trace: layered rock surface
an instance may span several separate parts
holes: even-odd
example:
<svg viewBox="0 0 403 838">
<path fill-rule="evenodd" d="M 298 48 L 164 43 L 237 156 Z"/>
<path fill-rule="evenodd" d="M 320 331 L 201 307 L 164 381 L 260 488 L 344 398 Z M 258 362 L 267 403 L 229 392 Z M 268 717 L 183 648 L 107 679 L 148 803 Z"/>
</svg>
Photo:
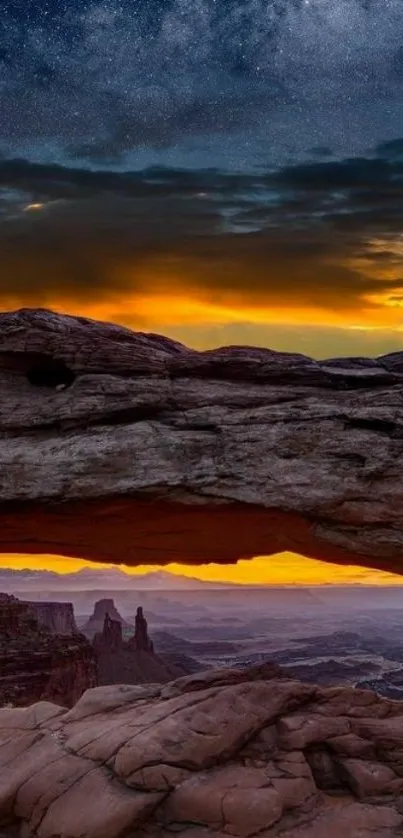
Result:
<svg viewBox="0 0 403 838">
<path fill-rule="evenodd" d="M 87 689 L 97 685 L 97 669 L 95 657 L 91 646 L 84 636 L 77 633 L 71 636 L 52 633 L 37 621 L 30 603 L 24 603 L 11 596 L 0 594 L 0 707 L 9 704 L 17 706 L 25 706 L 40 700 L 49 700 L 67 707 L 72 706 Z"/>
<path fill-rule="evenodd" d="M 391 838 L 403 835 L 403 703 L 384 700 L 369 692 L 343 688 L 324 689 L 274 677 L 269 666 L 243 671 L 218 670 L 180 679 L 167 685 L 101 687 L 88 691 L 69 712 L 46 701 L 26 709 L 0 709 L 0 820 L 4 835 L 26 835 L 37 838 L 170 838 L 174 834 L 181 838 L 253 838 Z"/>
<path fill-rule="evenodd" d="M 245 557 L 289 550 L 312 557 L 402 571 L 403 538 L 403 353 L 394 353 L 377 359 L 347 358 L 318 362 L 303 356 L 247 347 L 230 347 L 199 353 L 168 339 L 85 319 L 26 309 L 0 315 L 0 460 L 2 464 L 0 550 L 19 552 L 55 553 L 120 563 L 229 562 Z"/>
</svg>

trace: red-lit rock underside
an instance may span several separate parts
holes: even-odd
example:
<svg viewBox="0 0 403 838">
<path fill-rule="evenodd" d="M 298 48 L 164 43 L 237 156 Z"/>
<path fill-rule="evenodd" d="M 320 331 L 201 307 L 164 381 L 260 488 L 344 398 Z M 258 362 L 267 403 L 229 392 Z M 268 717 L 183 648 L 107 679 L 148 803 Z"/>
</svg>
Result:
<svg viewBox="0 0 403 838">
<path fill-rule="evenodd" d="M 117 326 L 35 310 L 0 314 L 0 550 L 4 552 L 56 553 L 101 561 L 131 564 L 181 562 L 232 562 L 242 558 L 288 550 L 334 562 L 365 565 L 400 572 L 403 568 L 403 352 L 376 359 L 335 359 L 317 362 L 303 356 L 245 347 L 229 347 L 200 354 L 164 337 L 135 333 Z"/>
</svg>

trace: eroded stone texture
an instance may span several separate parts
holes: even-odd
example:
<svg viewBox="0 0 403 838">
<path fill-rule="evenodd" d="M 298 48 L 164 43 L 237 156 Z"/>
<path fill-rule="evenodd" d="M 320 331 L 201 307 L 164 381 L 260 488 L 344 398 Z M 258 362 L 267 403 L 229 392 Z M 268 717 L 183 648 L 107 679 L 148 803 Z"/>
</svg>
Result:
<svg viewBox="0 0 403 838">
<path fill-rule="evenodd" d="M 300 355 L 246 347 L 230 347 L 199 353 L 161 336 L 134 333 L 118 326 L 28 309 L 0 315 L 0 497 L 1 509 L 0 548 L 6 551 L 58 553 L 117 563 L 228 562 L 244 557 L 288 550 L 341 563 L 346 562 L 402 571 L 403 538 L 403 353 L 394 353 L 375 360 L 350 358 L 318 362 Z"/>
<path fill-rule="evenodd" d="M 174 682 L 166 688 L 153 685 L 100 687 L 87 691 L 69 712 L 44 701 L 25 709 L 0 708 L 0 826 L 6 823 L 11 835 L 34 838 L 172 838 L 255 838 L 398 838 L 403 832 L 403 774 L 398 754 L 403 752 L 403 704 L 350 688 L 325 689 L 273 677 L 269 666 L 240 672 L 224 670 Z"/>
<path fill-rule="evenodd" d="M 75 621 L 74 611 L 72 603 L 60 602 L 43 602 L 37 601 L 27 603 L 30 610 L 40 625 L 44 627 L 54 634 L 71 635 L 77 634 L 78 630 Z"/>
</svg>

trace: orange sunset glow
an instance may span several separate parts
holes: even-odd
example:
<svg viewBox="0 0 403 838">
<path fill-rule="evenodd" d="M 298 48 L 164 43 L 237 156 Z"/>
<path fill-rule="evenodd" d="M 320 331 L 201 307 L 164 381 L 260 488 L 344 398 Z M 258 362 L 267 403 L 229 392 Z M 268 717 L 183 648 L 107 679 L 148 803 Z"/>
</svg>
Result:
<svg viewBox="0 0 403 838">
<path fill-rule="evenodd" d="M 269 557 L 258 557 L 252 560 L 239 560 L 236 565 L 225 566 L 217 564 L 211 564 L 199 566 L 190 566 L 172 563 L 163 568 L 171 573 L 212 582 L 226 582 L 247 585 L 319 585 L 330 584 L 341 585 L 345 584 L 382 585 L 403 585 L 403 577 L 388 573 L 359 567 L 343 567 L 306 558 L 288 552 Z M 100 570 L 114 566 L 63 557 L 43 555 L 34 557 L 25 555 L 0 555 L 0 568 L 50 570 L 62 574 L 72 573 L 87 567 L 96 567 Z M 121 569 L 129 575 L 140 575 L 161 569 L 158 565 L 140 566 L 135 568 L 122 565 Z"/>
<path fill-rule="evenodd" d="M 240 253 L 241 264 L 228 255 L 217 262 L 201 254 L 200 258 L 182 254 L 176 259 L 149 256 L 140 264 L 117 263 L 106 268 L 104 284 L 97 294 L 74 294 L 72 289 L 43 288 L 38 299 L 38 289 L 33 293 L 27 290 L 23 297 L 10 291 L 2 293 L 1 309 L 16 309 L 22 304 L 50 308 L 66 314 L 75 314 L 118 323 L 131 328 L 161 333 L 201 350 L 222 344 L 251 343 L 283 351 L 302 351 L 314 357 L 324 357 L 336 354 L 380 354 L 403 347 L 403 281 L 400 276 L 403 256 L 403 237 L 367 240 L 364 252 L 359 255 L 345 255 L 339 263 L 333 253 L 324 261 L 306 265 L 303 270 L 312 272 L 312 288 L 296 285 L 296 277 L 282 276 L 287 266 L 281 263 L 275 265 L 276 277 L 269 291 L 254 278 L 256 289 L 251 292 L 242 262 L 244 254 Z M 322 274 L 336 270 L 335 288 L 318 291 Z M 338 271 L 346 271 L 355 283 L 349 290 L 337 288 Z M 255 274 L 263 271 L 261 262 L 253 266 Z M 226 284 L 226 276 L 231 276 L 237 286 Z M 26 268 L 22 262 L 18 267 L 18 275 Z M 205 282 L 206 271 L 210 282 Z"/>
</svg>

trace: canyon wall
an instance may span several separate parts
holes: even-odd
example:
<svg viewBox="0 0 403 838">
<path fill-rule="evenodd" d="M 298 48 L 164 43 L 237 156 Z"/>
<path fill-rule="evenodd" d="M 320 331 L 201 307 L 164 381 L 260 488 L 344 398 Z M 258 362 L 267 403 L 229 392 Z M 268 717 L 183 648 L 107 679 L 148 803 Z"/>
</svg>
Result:
<svg viewBox="0 0 403 838">
<path fill-rule="evenodd" d="M 49 700 L 67 707 L 72 706 L 88 688 L 96 686 L 98 682 L 96 661 L 91 645 L 84 636 L 77 633 L 71 636 L 52 633 L 39 624 L 33 613 L 31 605 L 20 601 L 12 596 L 0 595 L 0 705 L 26 706 L 38 700 Z"/>
<path fill-rule="evenodd" d="M 26 602 L 30 610 L 40 625 L 46 628 L 53 634 L 70 635 L 77 634 L 77 627 L 75 622 L 74 611 L 72 603 L 56 602 Z"/>
</svg>

